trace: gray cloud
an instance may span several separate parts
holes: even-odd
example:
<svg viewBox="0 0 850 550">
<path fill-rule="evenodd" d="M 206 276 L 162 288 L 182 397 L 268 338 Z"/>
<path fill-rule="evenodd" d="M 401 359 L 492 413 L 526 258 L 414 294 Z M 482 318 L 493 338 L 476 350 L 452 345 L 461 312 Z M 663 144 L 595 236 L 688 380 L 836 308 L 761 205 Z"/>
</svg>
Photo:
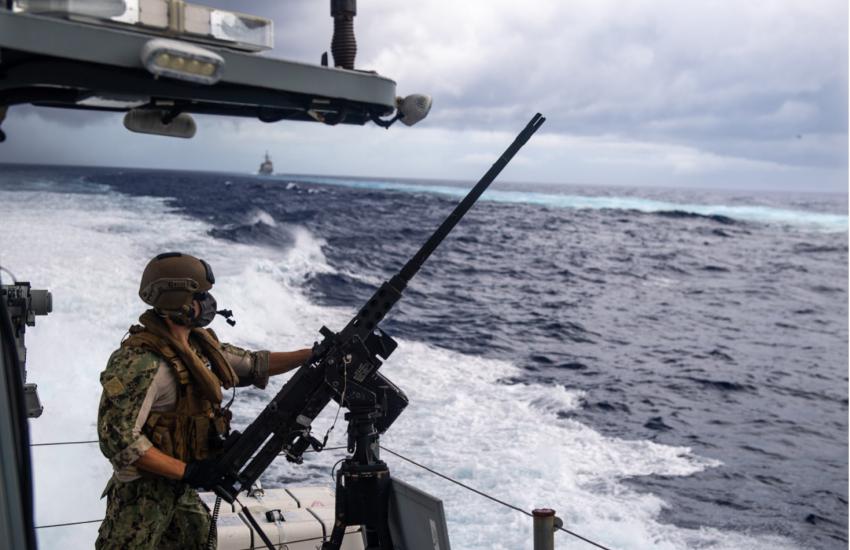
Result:
<svg viewBox="0 0 850 550">
<path fill-rule="evenodd" d="M 408 85 L 435 90 L 441 108 L 430 122 L 438 125 L 483 127 L 515 122 L 537 106 L 549 116 L 551 127 L 563 132 L 587 135 L 614 134 L 628 138 L 670 141 L 729 155 L 728 141 L 781 141 L 800 135 L 847 135 L 847 4 L 841 1 L 733 3 L 660 1 L 627 3 L 594 0 L 573 2 L 535 2 L 521 7 L 509 2 L 488 2 L 490 17 L 460 19 L 419 27 L 415 33 L 396 31 L 388 42 L 394 45 L 374 54 L 373 61 Z M 756 159 L 807 164 L 821 159 L 796 158 L 783 150 L 750 146 L 743 151 Z M 846 164 L 846 146 L 840 143 L 827 158 L 832 165 Z"/>
<path fill-rule="evenodd" d="M 105 121 L 120 119 L 121 115 L 111 112 L 92 110 L 83 110 L 59 108 L 31 108 L 27 106 L 14 106 L 9 109 L 11 113 L 25 112 L 27 116 L 34 117 L 46 122 L 72 128 L 83 129 L 97 126 Z"/>
<path fill-rule="evenodd" d="M 801 4 L 762 0 L 749 3 L 663 0 L 622 3 L 615 0 L 538 0 L 524 4 L 506 0 L 469 0 L 460 4 L 443 0 L 424 0 L 413 6 L 388 0 L 361 3 L 356 23 L 360 49 L 358 63 L 398 79 L 400 92 L 425 91 L 435 95 L 435 108 L 426 125 L 449 128 L 513 128 L 536 110 L 545 112 L 554 131 L 587 136 L 606 135 L 683 144 L 714 153 L 796 165 L 847 166 L 847 4 L 842 0 L 815 0 Z M 257 2 L 254 10 L 279 20 L 278 54 L 314 62 L 330 42 L 331 22 L 325 9 L 308 0 L 285 3 Z M 800 138 L 819 144 L 817 151 L 798 143 Z"/>
</svg>

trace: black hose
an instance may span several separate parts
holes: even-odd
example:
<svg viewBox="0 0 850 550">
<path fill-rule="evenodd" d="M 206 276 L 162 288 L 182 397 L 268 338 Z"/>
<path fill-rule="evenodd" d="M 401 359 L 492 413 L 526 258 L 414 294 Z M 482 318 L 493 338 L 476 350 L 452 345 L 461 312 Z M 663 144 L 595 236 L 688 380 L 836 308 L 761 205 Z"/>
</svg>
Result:
<svg viewBox="0 0 850 550">
<path fill-rule="evenodd" d="M 252 527 L 257 533 L 263 541 L 266 546 L 271 550 L 276 550 L 274 549 L 278 546 L 271 542 L 271 541 L 263 530 L 260 526 L 256 521 L 248 508 L 240 503 L 241 510 L 245 516 L 248 520 Z"/>
<path fill-rule="evenodd" d="M 211 521 L 206 546 L 206 550 L 215 550 L 217 542 L 217 523 L 220 511 L 221 502 L 222 500 L 220 496 L 217 496 L 211 516 Z"/>
</svg>

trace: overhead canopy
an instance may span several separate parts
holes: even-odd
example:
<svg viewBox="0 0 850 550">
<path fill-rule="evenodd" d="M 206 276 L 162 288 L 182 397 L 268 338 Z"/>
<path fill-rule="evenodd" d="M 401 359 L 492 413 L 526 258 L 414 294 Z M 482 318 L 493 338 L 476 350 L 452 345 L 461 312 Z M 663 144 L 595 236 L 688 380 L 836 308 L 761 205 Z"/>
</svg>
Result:
<svg viewBox="0 0 850 550">
<path fill-rule="evenodd" d="M 363 124 L 373 117 L 389 115 L 395 110 L 396 83 L 372 72 L 341 69 L 284 60 L 208 45 L 202 47 L 223 58 L 224 66 L 217 84 L 206 85 L 165 77 L 155 77 L 142 62 L 141 51 L 152 35 L 88 23 L 0 10 L 0 107 L 19 104 L 69 108 L 126 111 L 138 107 L 158 108 L 178 113 L 200 113 L 252 117 L 268 122 L 283 120 L 317 120 L 329 123 Z"/>
</svg>

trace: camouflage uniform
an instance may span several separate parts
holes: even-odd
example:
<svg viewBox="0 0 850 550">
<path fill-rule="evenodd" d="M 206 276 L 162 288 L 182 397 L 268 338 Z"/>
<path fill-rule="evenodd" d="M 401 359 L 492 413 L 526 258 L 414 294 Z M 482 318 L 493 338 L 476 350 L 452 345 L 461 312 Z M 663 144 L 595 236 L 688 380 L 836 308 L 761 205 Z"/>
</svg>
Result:
<svg viewBox="0 0 850 550">
<path fill-rule="evenodd" d="M 169 384 L 176 385 L 171 369 L 158 354 L 139 348 L 123 347 L 112 354 L 106 368 L 101 374 L 101 383 L 104 389 L 99 406 L 98 429 L 101 450 L 113 465 L 115 472 L 104 493 L 107 498 L 107 511 L 96 542 L 96 549 L 149 550 L 161 548 L 200 549 L 205 547 L 210 527 L 210 518 L 196 491 L 184 483 L 153 475 L 142 475 L 132 464 L 155 444 L 140 431 L 152 409 L 157 407 L 158 394 L 168 394 Z M 222 349 L 228 361 L 239 376 L 239 386 L 254 385 L 263 389 L 268 381 L 268 352 L 251 352 L 222 343 Z M 168 408 L 168 397 L 160 407 Z"/>
<path fill-rule="evenodd" d="M 210 517 L 200 500 L 196 491 L 181 482 L 158 477 L 142 478 L 128 483 L 113 481 L 108 488 L 108 503 L 106 516 L 100 528 L 96 549 L 203 549 L 210 531 Z"/>
</svg>

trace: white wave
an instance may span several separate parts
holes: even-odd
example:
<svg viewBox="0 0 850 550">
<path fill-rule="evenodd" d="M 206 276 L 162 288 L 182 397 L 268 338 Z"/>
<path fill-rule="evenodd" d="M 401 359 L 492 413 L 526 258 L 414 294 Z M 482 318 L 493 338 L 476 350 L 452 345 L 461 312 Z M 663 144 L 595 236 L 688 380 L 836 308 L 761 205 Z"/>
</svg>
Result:
<svg viewBox="0 0 850 550">
<path fill-rule="evenodd" d="M 255 225 L 261 223 L 271 227 L 277 227 L 277 223 L 273 217 L 269 213 L 261 209 L 257 209 L 252 212 L 249 218 L 248 225 Z"/>
<path fill-rule="evenodd" d="M 808 227 L 826 231 L 848 231 L 848 215 L 833 214 L 760 206 L 698 204 L 669 202 L 636 197 L 600 196 L 589 196 L 532 192 L 489 190 L 480 197 L 482 201 L 529 204 L 560 208 L 634 210 L 644 212 L 680 211 L 707 216 L 714 215 L 724 216 L 739 220 L 784 225 Z M 388 190 L 416 193 L 429 193 L 460 197 L 468 192 L 468 188 L 429 184 L 419 184 L 384 181 L 354 180 L 315 177 L 310 177 L 310 182 L 356 188 Z"/>
<path fill-rule="evenodd" d="M 147 259 L 164 250 L 183 250 L 207 259 L 216 270 L 218 303 L 235 311 L 238 323 L 232 330 L 219 320 L 213 325 L 224 339 L 252 348 L 292 349 L 311 345 L 322 323 L 339 330 L 353 311 L 316 306 L 302 293 L 302 285 L 308 274 L 330 269 L 321 252 L 322 242 L 303 229 L 296 236 L 295 245 L 279 258 L 269 249 L 222 242 L 207 236 L 208 225 L 168 210 L 161 199 L 126 197 L 118 194 L 72 195 L 39 190 L 23 192 L 0 191 L 0 214 L 5 224 L 0 236 L 0 263 L 31 282 L 54 293 L 54 312 L 28 331 L 29 380 L 37 383 L 46 409 L 42 417 L 31 422 L 34 442 L 92 439 L 100 391 L 98 375 L 129 324 L 144 307 L 136 296 L 139 274 Z M 685 476 L 719 464 L 683 448 L 607 437 L 580 423 L 558 417 L 558 412 L 577 408 L 583 395 L 560 386 L 504 385 L 497 381 L 520 373 L 511 363 L 470 356 L 418 342 L 403 341 L 383 371 L 408 392 L 412 403 L 383 440 L 384 445 L 524 508 L 555 507 L 567 527 L 618 549 L 741 548 L 793 548 L 789 540 L 708 529 L 683 529 L 657 521 L 665 503 L 653 494 L 638 493 L 620 481 L 625 477 L 652 474 Z M 38 525 L 100 518 L 105 505 L 98 497 L 111 469 L 95 445 L 68 447 L 42 447 L 34 450 Z M 468 549 L 530 548 L 530 519 L 482 499 L 385 454 L 393 473 L 444 499 L 454 547 Z M 97 525 L 41 530 L 38 535 L 41 547 L 91 548 Z M 234 414 L 244 422 L 261 409 L 264 402 L 242 395 Z M 306 468 L 281 461 L 265 477 L 270 486 L 280 474 L 298 477 Z M 316 431 L 323 434 L 335 412 L 330 406 L 316 423 Z M 324 452 L 309 463 L 328 467 L 339 455 Z M 328 445 L 344 442 L 344 425 L 339 425 Z M 559 535 L 558 547 L 578 548 L 582 546 Z M 271 396 L 284 382 L 276 379 L 265 396 Z"/>
</svg>

